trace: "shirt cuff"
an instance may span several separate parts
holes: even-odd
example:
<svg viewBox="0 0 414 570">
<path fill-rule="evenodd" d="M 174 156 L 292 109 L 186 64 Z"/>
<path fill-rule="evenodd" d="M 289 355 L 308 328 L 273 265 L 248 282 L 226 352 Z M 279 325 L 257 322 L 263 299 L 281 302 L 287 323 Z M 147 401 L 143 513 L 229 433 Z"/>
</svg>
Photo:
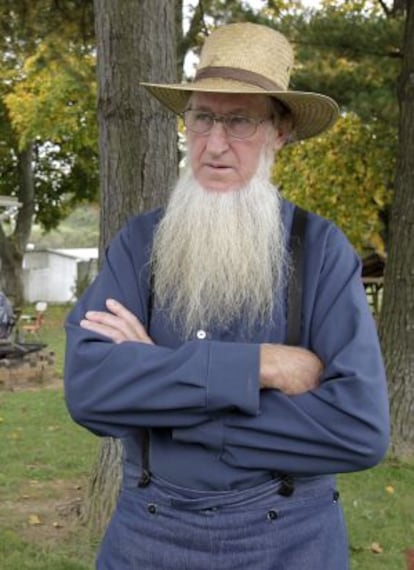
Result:
<svg viewBox="0 0 414 570">
<path fill-rule="evenodd" d="M 259 411 L 260 393 L 259 381 L 260 359 L 260 345 L 256 344 L 219 342 L 209 341 L 209 355 L 206 386 L 207 390 L 207 410 L 212 411 L 235 408 L 248 415 L 257 415 Z"/>
</svg>

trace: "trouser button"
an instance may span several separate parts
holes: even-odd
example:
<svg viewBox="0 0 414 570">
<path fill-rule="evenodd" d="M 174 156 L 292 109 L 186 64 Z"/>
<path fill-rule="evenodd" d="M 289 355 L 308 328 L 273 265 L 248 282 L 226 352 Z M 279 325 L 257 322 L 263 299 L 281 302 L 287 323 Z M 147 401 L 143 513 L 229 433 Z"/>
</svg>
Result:
<svg viewBox="0 0 414 570">
<path fill-rule="evenodd" d="M 157 506 L 154 504 L 148 504 L 147 509 L 150 514 L 156 514 L 157 512 Z"/>
<path fill-rule="evenodd" d="M 269 510 L 267 514 L 267 518 L 272 521 L 277 519 L 278 517 L 278 513 L 274 510 Z"/>
</svg>

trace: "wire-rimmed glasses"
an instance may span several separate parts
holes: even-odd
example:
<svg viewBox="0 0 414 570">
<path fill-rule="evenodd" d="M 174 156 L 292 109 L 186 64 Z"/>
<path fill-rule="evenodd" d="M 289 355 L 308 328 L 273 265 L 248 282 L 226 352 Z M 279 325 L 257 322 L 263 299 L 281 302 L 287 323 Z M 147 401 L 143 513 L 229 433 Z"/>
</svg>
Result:
<svg viewBox="0 0 414 570">
<path fill-rule="evenodd" d="M 211 132 L 215 123 L 218 122 L 222 123 L 227 135 L 239 139 L 247 138 L 253 135 L 256 131 L 259 125 L 271 118 L 258 119 L 242 115 L 234 114 L 215 114 L 208 111 L 193 109 L 189 109 L 183 112 L 184 123 L 187 129 L 198 134 L 207 134 Z"/>
</svg>

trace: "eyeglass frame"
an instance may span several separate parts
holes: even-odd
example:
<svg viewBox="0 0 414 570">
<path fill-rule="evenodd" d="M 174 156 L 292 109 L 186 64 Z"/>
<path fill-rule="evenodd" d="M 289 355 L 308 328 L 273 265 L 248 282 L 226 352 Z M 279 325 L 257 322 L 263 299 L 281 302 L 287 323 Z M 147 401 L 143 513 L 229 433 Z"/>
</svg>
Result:
<svg viewBox="0 0 414 570">
<path fill-rule="evenodd" d="M 224 129 L 227 135 L 238 140 L 243 140 L 253 136 L 257 131 L 258 127 L 263 123 L 267 121 L 273 121 L 275 117 L 272 115 L 263 119 L 259 119 L 235 113 L 223 114 L 217 114 L 207 110 L 187 108 L 186 110 L 181 113 L 185 127 L 190 131 L 196 134 L 203 135 L 210 134 L 216 122 L 222 123 Z M 199 111 L 199 112 L 209 116 L 212 120 L 211 126 L 205 131 L 197 131 L 187 126 L 185 117 L 186 113 L 195 111 Z M 252 132 L 245 136 L 240 137 L 229 132 L 229 128 L 227 122 L 230 118 L 240 118 L 248 120 L 254 128 Z"/>
</svg>

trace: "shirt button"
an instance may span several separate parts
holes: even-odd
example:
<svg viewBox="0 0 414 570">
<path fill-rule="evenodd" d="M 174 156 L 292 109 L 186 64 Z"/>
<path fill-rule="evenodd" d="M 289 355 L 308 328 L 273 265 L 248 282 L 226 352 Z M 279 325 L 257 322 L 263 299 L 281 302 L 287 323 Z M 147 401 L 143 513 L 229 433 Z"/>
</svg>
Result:
<svg viewBox="0 0 414 570">
<path fill-rule="evenodd" d="M 206 332 L 206 331 L 200 329 L 200 330 L 197 331 L 196 336 L 199 340 L 201 340 L 205 339 L 207 335 Z"/>
</svg>

